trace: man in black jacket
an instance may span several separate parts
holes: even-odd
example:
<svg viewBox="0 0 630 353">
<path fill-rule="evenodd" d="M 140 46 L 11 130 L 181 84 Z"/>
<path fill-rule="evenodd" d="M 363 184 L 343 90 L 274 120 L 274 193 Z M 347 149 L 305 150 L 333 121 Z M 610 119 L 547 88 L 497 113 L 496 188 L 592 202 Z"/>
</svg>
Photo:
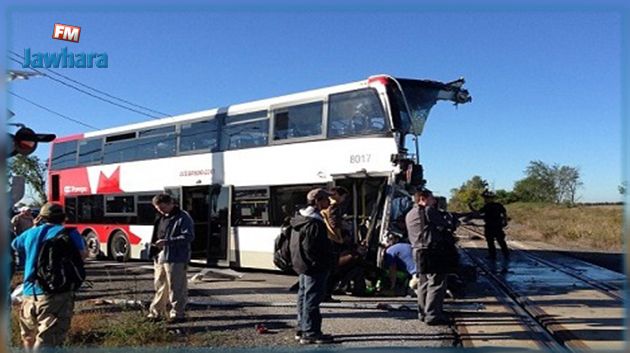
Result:
<svg viewBox="0 0 630 353">
<path fill-rule="evenodd" d="M 290 249 L 293 268 L 299 275 L 299 287 L 297 301 L 297 330 L 295 338 L 302 344 L 332 343 L 332 336 L 322 334 L 321 328 L 322 318 L 319 307 L 326 291 L 327 279 L 333 267 L 334 260 L 331 243 L 327 235 L 327 230 L 320 211 L 327 208 L 330 203 L 329 199 L 330 193 L 324 189 L 318 188 L 310 191 L 307 195 L 308 206 L 304 209 L 300 210 L 298 215 L 291 219 L 292 233 L 290 243 Z"/>
<path fill-rule="evenodd" d="M 406 214 L 406 226 L 416 261 L 419 281 L 418 288 L 418 305 L 419 319 L 429 325 L 444 325 L 450 323 L 443 311 L 443 303 L 447 287 L 447 274 L 455 272 L 457 264 L 457 255 L 454 245 L 454 240 L 451 234 L 457 226 L 457 218 L 468 214 L 452 214 L 438 210 L 436 200 L 428 189 L 418 189 L 414 196 L 415 206 Z"/>
<path fill-rule="evenodd" d="M 506 236 L 503 229 L 508 223 L 507 211 L 503 205 L 495 201 L 495 194 L 486 189 L 482 194 L 484 201 L 484 205 L 481 209 L 477 211 L 469 203 L 469 207 L 473 212 L 472 218 L 483 218 L 484 222 L 484 235 L 486 239 L 488 248 L 488 258 L 493 261 L 496 259 L 496 254 L 495 239 L 499 244 L 503 257 L 503 265 L 505 271 L 509 257 L 509 250 L 505 240 Z"/>
</svg>

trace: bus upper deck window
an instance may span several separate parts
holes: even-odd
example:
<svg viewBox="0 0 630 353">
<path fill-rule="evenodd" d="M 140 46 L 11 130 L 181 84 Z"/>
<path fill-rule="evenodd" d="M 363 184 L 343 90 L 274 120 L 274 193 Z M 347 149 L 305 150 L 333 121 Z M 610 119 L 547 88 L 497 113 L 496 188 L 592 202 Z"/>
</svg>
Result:
<svg viewBox="0 0 630 353">
<path fill-rule="evenodd" d="M 291 106 L 274 112 L 274 140 L 280 140 L 307 137 L 322 135 L 322 112 L 323 102 L 314 102 L 300 105 Z"/>
<path fill-rule="evenodd" d="M 373 89 L 364 89 L 360 90 L 331 95 L 329 101 L 329 110 L 328 137 L 334 137 L 358 135 L 380 133 L 386 131 L 387 125 L 384 112 L 379 99 L 376 93 Z"/>
</svg>

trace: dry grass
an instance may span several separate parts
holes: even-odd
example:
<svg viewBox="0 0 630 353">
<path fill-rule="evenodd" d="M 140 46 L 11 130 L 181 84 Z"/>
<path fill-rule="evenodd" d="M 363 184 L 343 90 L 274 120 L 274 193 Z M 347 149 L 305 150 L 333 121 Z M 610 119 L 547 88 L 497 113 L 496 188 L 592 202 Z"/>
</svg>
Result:
<svg viewBox="0 0 630 353">
<path fill-rule="evenodd" d="M 12 308 L 10 318 L 11 322 L 10 323 L 11 333 L 10 331 L 11 337 L 10 336 L 11 346 L 16 347 L 21 347 L 22 343 L 19 325 L 19 312 L 20 306 L 15 306 L 15 304 Z"/>
<path fill-rule="evenodd" d="M 20 272 L 16 272 L 11 279 L 10 286 L 11 291 L 13 291 L 17 286 L 23 282 L 23 274 L 20 270 Z"/>
<path fill-rule="evenodd" d="M 556 205 L 525 203 L 515 203 L 506 206 L 511 220 L 507 233 L 514 239 L 531 240 L 540 240 L 572 248 L 594 249 L 620 251 L 622 250 L 622 222 L 623 206 L 586 206 L 568 207 L 560 205 Z"/>
<path fill-rule="evenodd" d="M 164 323 L 157 323 L 146 321 L 141 312 L 127 312 L 111 317 L 103 331 L 104 335 L 102 345 L 104 347 L 131 347 L 154 346 L 163 346 L 167 345 L 174 340 L 173 334 L 168 331 Z"/>
<path fill-rule="evenodd" d="M 78 313 L 73 316 L 70 328 L 66 339 L 65 344 L 71 346 L 88 346 L 97 344 L 101 344 L 105 335 L 104 335 L 103 331 L 107 321 L 106 316 L 102 313 Z"/>
<path fill-rule="evenodd" d="M 88 313 L 75 313 L 72 319 L 71 326 L 65 341 L 65 346 L 78 347 L 130 347 L 153 346 L 164 346 L 174 339 L 173 335 L 168 331 L 164 323 L 147 322 L 141 312 L 127 312 L 114 314 L 103 312 L 90 312 Z M 11 314 L 11 342 L 13 347 L 21 347 L 21 341 L 18 317 L 19 305 L 14 305 Z"/>
</svg>

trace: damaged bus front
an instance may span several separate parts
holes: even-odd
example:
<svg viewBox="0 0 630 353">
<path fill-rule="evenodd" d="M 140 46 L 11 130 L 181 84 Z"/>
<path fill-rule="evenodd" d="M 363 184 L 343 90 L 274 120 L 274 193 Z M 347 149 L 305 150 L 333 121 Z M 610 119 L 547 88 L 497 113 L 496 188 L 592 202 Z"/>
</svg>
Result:
<svg viewBox="0 0 630 353">
<path fill-rule="evenodd" d="M 418 140 L 423 130 L 431 109 L 438 101 L 449 101 L 456 105 L 470 102 L 472 98 L 463 86 L 465 82 L 463 78 L 447 83 L 428 80 L 419 80 L 398 78 L 382 75 L 369 77 L 369 86 L 377 90 L 390 121 L 391 130 L 397 146 L 397 153 L 391 155 L 392 170 L 388 175 L 361 172 L 333 176 L 336 185 L 345 186 L 350 192 L 352 204 L 349 208 L 355 212 L 352 218 L 355 240 L 359 244 L 367 245 L 370 262 L 382 265 L 382 253 L 389 234 L 393 233 L 406 238 L 404 219 L 405 214 L 412 206 L 413 189 L 424 186 L 423 168 L 420 162 Z"/>
</svg>

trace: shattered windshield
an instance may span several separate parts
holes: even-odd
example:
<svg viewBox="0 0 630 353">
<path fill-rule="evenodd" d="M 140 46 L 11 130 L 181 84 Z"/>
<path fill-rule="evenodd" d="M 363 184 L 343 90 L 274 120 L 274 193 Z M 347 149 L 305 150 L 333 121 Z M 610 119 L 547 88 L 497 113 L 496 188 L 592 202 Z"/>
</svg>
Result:
<svg viewBox="0 0 630 353">
<path fill-rule="evenodd" d="M 408 108 L 408 113 L 403 113 L 405 104 L 399 104 L 401 120 L 401 129 L 403 133 L 411 133 L 417 136 L 421 134 L 431 109 L 438 100 L 448 100 L 458 104 L 466 103 L 472 101 L 467 90 L 461 88 L 464 83 L 463 78 L 449 83 L 425 80 L 397 79 L 403 94 L 398 100 L 403 97 Z"/>
<path fill-rule="evenodd" d="M 431 109 L 437 101 L 439 90 L 437 87 L 430 87 L 430 85 L 426 85 L 424 81 L 400 79 L 398 81 L 402 89 L 405 100 L 409 109 L 408 113 L 401 113 L 401 123 L 407 128 L 405 132 L 417 135 L 421 134 Z"/>
</svg>

